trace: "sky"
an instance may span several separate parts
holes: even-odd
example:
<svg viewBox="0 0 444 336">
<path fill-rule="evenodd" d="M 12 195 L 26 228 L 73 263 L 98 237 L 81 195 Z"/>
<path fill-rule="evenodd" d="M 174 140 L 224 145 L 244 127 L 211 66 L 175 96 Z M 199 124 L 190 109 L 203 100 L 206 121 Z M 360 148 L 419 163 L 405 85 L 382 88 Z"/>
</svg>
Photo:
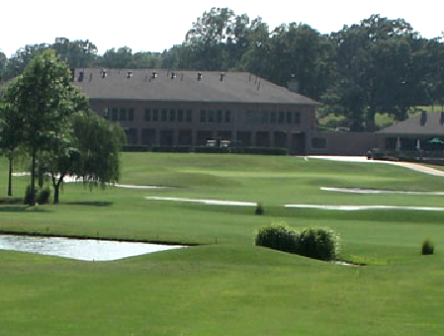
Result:
<svg viewBox="0 0 444 336">
<path fill-rule="evenodd" d="M 160 52 L 184 41 L 186 33 L 199 16 L 213 7 L 230 8 L 238 15 L 245 13 L 252 19 L 258 16 L 269 26 L 270 30 L 283 23 L 304 23 L 325 34 L 342 29 L 344 25 L 351 25 L 357 23 L 373 14 L 379 14 L 390 19 L 403 18 L 424 37 L 431 38 L 441 36 L 444 29 L 443 11 L 444 0 L 424 0 L 417 2 L 402 0 L 375 0 L 369 1 L 335 0 L 297 0 L 263 1 L 241 0 L 211 1 L 195 0 L 191 1 L 133 0 L 118 1 L 114 0 L 78 0 L 74 1 L 52 0 L 22 0 L 20 1 L 4 1 L 0 7 L 0 49 L 9 57 L 19 49 L 27 44 L 53 43 L 56 37 L 65 37 L 71 40 L 89 40 L 97 46 L 101 55 L 108 49 L 128 46 L 133 52 L 146 51 Z"/>
</svg>

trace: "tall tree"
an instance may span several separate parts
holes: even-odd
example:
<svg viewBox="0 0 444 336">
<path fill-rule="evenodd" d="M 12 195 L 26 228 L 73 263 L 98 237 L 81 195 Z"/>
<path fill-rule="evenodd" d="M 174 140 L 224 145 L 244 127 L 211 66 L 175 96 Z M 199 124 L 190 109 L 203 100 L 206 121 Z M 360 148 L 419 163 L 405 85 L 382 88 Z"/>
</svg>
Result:
<svg viewBox="0 0 444 336">
<path fill-rule="evenodd" d="M 23 145 L 28 149 L 31 160 L 31 186 L 30 205 L 35 205 L 35 178 L 37 154 L 41 151 L 51 151 L 51 145 L 66 135 L 70 128 L 70 117 L 75 111 L 88 109 L 88 103 L 87 98 L 79 93 L 79 89 L 73 86 L 70 80 L 70 73 L 65 63 L 60 61 L 53 50 L 46 50 L 32 60 L 22 75 L 10 84 L 10 89 L 15 91 L 15 108 L 20 111 L 22 118 Z"/>
<path fill-rule="evenodd" d="M 132 49 L 125 46 L 120 48 L 116 52 L 115 48 L 110 49 L 105 52 L 102 57 L 99 63 L 102 66 L 108 68 L 116 68 L 120 69 L 124 68 L 128 68 L 131 63 L 133 56 Z"/>
<path fill-rule="evenodd" d="M 0 52 L 0 83 L 3 79 L 4 75 L 6 69 L 7 59 L 6 55 L 1 51 Z"/>
<path fill-rule="evenodd" d="M 8 186 L 8 196 L 13 196 L 12 177 L 14 163 L 14 159 L 16 156 L 22 141 L 23 119 L 15 104 L 16 94 L 14 90 L 14 85 L 10 88 L 6 88 L 2 98 L 0 98 L 0 153 L 7 157 L 9 161 Z"/>
<path fill-rule="evenodd" d="M 361 114 L 365 128 L 370 131 L 376 129 L 374 120 L 376 112 L 389 112 L 399 119 L 406 118 L 408 108 L 423 101 L 423 89 L 418 71 L 421 63 L 418 57 L 417 41 L 419 37 L 410 25 L 402 19 L 392 20 L 377 15 L 372 16 L 350 27 L 346 26 L 340 31 L 330 35 L 337 49 L 337 62 L 338 78 L 345 78 L 354 85 L 350 89 L 355 90 L 357 86 L 364 95 L 363 111 L 356 112 Z M 351 94 L 343 91 L 346 87 L 335 86 L 342 91 L 336 94 L 345 97 Z M 344 110 L 351 109 L 348 105 Z"/>
<path fill-rule="evenodd" d="M 61 60 L 66 62 L 71 68 L 88 67 L 92 67 L 95 63 L 97 58 L 98 50 L 94 44 L 88 40 L 77 40 L 71 41 L 67 38 L 61 37 L 57 37 L 52 45 L 49 47 L 53 49 L 59 54 Z"/>
<path fill-rule="evenodd" d="M 120 162 L 119 161 L 119 153 L 126 137 L 124 132 L 119 125 L 113 124 L 102 118 L 92 111 L 75 113 L 72 117 L 72 135 L 69 141 L 65 142 L 57 141 L 55 153 L 48 156 L 48 164 L 54 188 L 54 204 L 59 203 L 59 190 L 65 176 L 69 175 L 82 177 L 83 181 L 93 185 L 99 185 L 103 187 L 107 183 L 111 183 L 118 182 Z"/>
<path fill-rule="evenodd" d="M 429 40 L 422 42 L 425 44 L 424 51 L 422 55 L 422 59 L 423 71 L 425 78 L 427 78 L 426 85 L 427 83 L 427 92 L 429 100 L 429 104 L 436 104 L 438 103 L 444 106 L 444 32 L 442 37 Z"/>
<path fill-rule="evenodd" d="M 179 50 L 178 68 L 209 70 L 216 70 L 225 71 L 239 67 L 242 56 L 249 49 L 249 36 L 252 30 L 262 22 L 260 18 L 250 21 L 247 14 L 236 15 L 234 11 L 228 8 L 212 8 L 210 11 L 206 12 L 194 22 L 191 29 L 187 32 L 185 42 Z"/>
<path fill-rule="evenodd" d="M 18 49 L 8 60 L 4 72 L 4 80 L 10 79 L 15 77 L 21 74 L 33 58 L 48 48 L 48 44 L 42 43 L 43 44 L 26 45 L 25 47 Z"/>
</svg>

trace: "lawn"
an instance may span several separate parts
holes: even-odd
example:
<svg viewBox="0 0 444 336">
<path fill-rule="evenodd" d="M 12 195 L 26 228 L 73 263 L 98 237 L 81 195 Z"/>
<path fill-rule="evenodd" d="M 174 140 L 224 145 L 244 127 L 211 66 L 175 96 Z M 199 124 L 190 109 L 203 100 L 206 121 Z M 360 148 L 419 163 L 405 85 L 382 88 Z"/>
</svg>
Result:
<svg viewBox="0 0 444 336">
<path fill-rule="evenodd" d="M 119 239 L 195 243 L 199 246 L 110 262 L 86 262 L 0 250 L 0 335 L 271 335 L 438 335 L 444 333 L 442 302 L 444 298 L 444 259 L 441 250 L 444 245 L 443 212 L 386 210 L 350 212 L 283 208 L 284 204 L 344 204 L 365 205 L 442 206 L 443 196 L 377 195 L 358 195 L 321 191 L 320 187 L 356 187 L 392 190 L 444 191 L 444 179 L 381 163 L 344 163 L 289 157 L 278 157 L 178 154 L 127 153 L 123 155 L 122 184 L 169 187 L 162 189 L 131 189 L 108 187 L 104 190 L 89 189 L 80 184 L 65 184 L 60 205 L 40 205 L 35 210 L 19 205 L 0 205 L 0 230 L 5 231 L 115 238 Z M 328 226 L 340 233 L 342 240 L 341 259 L 368 264 L 361 267 L 335 265 L 253 246 L 253 234 L 261 226 L 274 221 L 284 221 L 296 228 L 311 226 Z M 254 207 L 210 206 L 201 204 L 145 200 L 147 196 L 176 197 L 261 202 L 265 209 L 265 216 L 254 216 Z M 436 247 L 436 255 L 424 257 L 419 254 L 421 241 L 431 237 Z M 5 159 L 0 159 L 0 196 L 5 194 L 7 182 Z M 22 197 L 29 177 L 14 178 L 16 195 Z"/>
</svg>

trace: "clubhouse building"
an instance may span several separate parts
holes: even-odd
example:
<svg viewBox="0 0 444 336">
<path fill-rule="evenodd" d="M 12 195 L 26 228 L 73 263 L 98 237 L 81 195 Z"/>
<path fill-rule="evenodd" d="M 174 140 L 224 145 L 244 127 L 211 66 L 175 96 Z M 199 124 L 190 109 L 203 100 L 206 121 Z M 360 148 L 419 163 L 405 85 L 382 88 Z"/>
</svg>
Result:
<svg viewBox="0 0 444 336">
<path fill-rule="evenodd" d="M 145 69 L 109 69 L 87 68 L 72 70 L 73 82 L 90 98 L 90 106 L 96 113 L 113 122 L 119 123 L 126 132 L 128 144 L 150 148 L 158 146 L 187 146 L 191 148 L 205 146 L 212 141 L 230 142 L 231 146 L 252 147 L 277 147 L 286 148 L 289 153 L 295 155 L 318 154 L 363 154 L 370 148 L 378 146 L 377 136 L 373 133 L 316 132 L 316 108 L 319 104 L 315 101 L 299 94 L 292 89 L 294 83 L 290 83 L 289 88 L 279 86 L 247 72 L 216 72 L 176 71 Z"/>
</svg>

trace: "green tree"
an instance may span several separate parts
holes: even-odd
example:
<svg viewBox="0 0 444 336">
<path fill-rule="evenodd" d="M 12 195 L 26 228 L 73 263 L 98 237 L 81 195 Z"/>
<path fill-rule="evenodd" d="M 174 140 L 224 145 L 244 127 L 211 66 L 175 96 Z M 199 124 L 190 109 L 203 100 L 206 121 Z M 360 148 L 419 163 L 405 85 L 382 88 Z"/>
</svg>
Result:
<svg viewBox="0 0 444 336">
<path fill-rule="evenodd" d="M 48 44 L 41 44 L 27 45 L 24 47 L 17 50 L 8 60 L 5 67 L 3 79 L 5 80 L 13 78 L 21 74 L 33 58 L 48 48 Z"/>
<path fill-rule="evenodd" d="M 1 82 L 4 76 L 5 71 L 7 62 L 7 58 L 5 54 L 1 51 L 0 52 L 0 82 Z"/>
<path fill-rule="evenodd" d="M 119 68 L 117 69 L 129 68 L 133 58 L 132 49 L 125 46 L 120 48 L 116 52 L 115 48 L 110 49 L 105 52 L 101 58 L 99 62 L 100 65 L 107 68 Z"/>
<path fill-rule="evenodd" d="M 129 68 L 140 69 L 148 69 L 159 68 L 161 65 L 162 60 L 161 58 L 161 54 L 159 53 L 145 52 L 137 52 L 132 55 L 132 59 L 129 65 Z"/>
<path fill-rule="evenodd" d="M 442 37 L 424 41 L 423 40 L 424 47 L 422 57 L 422 62 L 423 68 L 422 70 L 426 79 L 427 92 L 429 101 L 429 104 L 434 104 L 439 103 L 443 108 L 444 104 L 444 32 Z"/>
<path fill-rule="evenodd" d="M 92 67 L 95 63 L 97 59 L 98 49 L 93 43 L 88 40 L 77 40 L 71 41 L 67 38 L 61 37 L 57 37 L 54 42 L 50 47 L 58 53 L 61 60 L 66 62 L 71 68 L 86 67 Z"/>
<path fill-rule="evenodd" d="M 363 98 L 365 108 L 355 113 L 361 113 L 365 128 L 370 131 L 376 129 L 374 120 L 376 112 L 387 112 L 401 120 L 407 116 L 407 110 L 411 107 L 424 101 L 424 89 L 421 78 L 421 52 L 418 35 L 404 19 L 390 20 L 373 14 L 371 17 L 349 27 L 345 26 L 341 31 L 331 34 L 330 38 L 336 47 L 338 79 L 345 78 L 354 85 L 348 86 L 353 91 L 358 90 L 364 94 Z M 339 95 L 345 97 L 354 95 L 354 93 L 338 92 Z M 350 110 L 354 107 L 350 105 L 344 107 L 345 112 Z M 347 86 L 337 87 L 338 89 L 345 90 Z"/>
<path fill-rule="evenodd" d="M 48 164 L 54 189 L 54 204 L 59 203 L 59 192 L 60 186 L 63 182 L 63 178 L 68 175 L 81 177 L 83 181 L 92 185 L 99 185 L 104 187 L 106 183 L 111 183 L 118 182 L 120 165 L 119 154 L 125 140 L 125 133 L 119 125 L 113 124 L 102 118 L 92 111 L 75 113 L 72 117 L 72 131 L 70 141 L 65 142 L 61 141 L 57 141 L 55 151 L 57 155 L 48 155 Z"/>
<path fill-rule="evenodd" d="M 23 119 L 15 104 L 15 97 L 16 93 L 14 90 L 15 86 L 11 86 L 11 88 L 6 88 L 2 98 L 0 100 L 0 153 L 8 158 L 9 162 L 8 185 L 8 196 L 13 196 L 12 177 L 14 164 L 14 160 L 19 150 L 22 140 Z"/>
<path fill-rule="evenodd" d="M 362 131 L 364 126 L 364 117 L 366 106 L 365 93 L 361 87 L 348 78 L 342 78 L 335 81 L 335 84 L 328 88 L 326 92 L 322 97 L 322 99 L 324 106 L 320 111 L 325 114 L 331 113 L 337 116 L 346 116 L 348 123 L 348 125 L 352 131 Z"/>
<path fill-rule="evenodd" d="M 20 112 L 23 124 L 22 131 L 22 144 L 28 150 L 31 160 L 31 184 L 30 205 L 35 205 L 35 184 L 36 162 L 39 152 L 47 152 L 51 153 L 52 145 L 68 134 L 70 129 L 70 117 L 76 111 L 87 109 L 88 103 L 87 98 L 79 93 L 79 89 L 73 86 L 70 80 L 70 73 L 65 63 L 60 61 L 54 51 L 50 49 L 36 56 L 29 64 L 24 73 L 9 85 L 9 89 L 14 91 L 15 95 L 14 108 Z"/>
<path fill-rule="evenodd" d="M 260 18 L 250 21 L 247 14 L 236 15 L 234 11 L 228 8 L 212 8 L 209 12 L 206 11 L 193 23 L 192 28 L 188 30 L 184 44 L 179 48 L 177 48 L 173 51 L 178 52 L 178 67 L 181 68 L 212 71 L 225 71 L 238 68 L 243 54 L 248 51 L 250 42 L 249 37 L 252 30 L 262 22 Z"/>
</svg>

